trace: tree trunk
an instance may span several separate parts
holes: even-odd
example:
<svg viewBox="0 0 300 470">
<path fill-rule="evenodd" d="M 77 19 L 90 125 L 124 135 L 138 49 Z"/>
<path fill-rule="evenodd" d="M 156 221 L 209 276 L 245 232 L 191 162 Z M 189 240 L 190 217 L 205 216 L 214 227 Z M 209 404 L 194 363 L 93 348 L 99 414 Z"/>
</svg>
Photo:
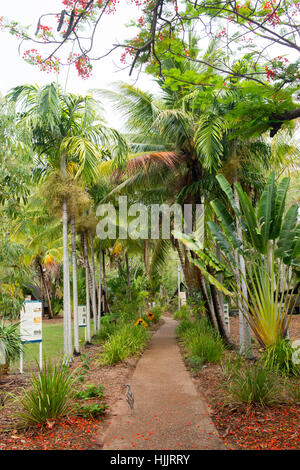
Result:
<svg viewBox="0 0 300 470">
<path fill-rule="evenodd" d="M 229 334 L 223 317 L 223 313 L 219 302 L 219 298 L 218 293 L 214 285 L 210 284 L 210 287 L 214 309 L 218 325 L 218 329 L 220 333 L 221 336 L 227 345 L 232 349 L 236 349 L 236 346 Z"/>
<path fill-rule="evenodd" d="M 73 282 L 73 310 L 74 332 L 74 353 L 79 356 L 80 353 L 79 338 L 78 313 L 78 292 L 77 271 L 76 248 L 76 233 L 75 220 L 75 216 L 73 213 L 71 216 L 71 233 L 72 255 L 72 260 Z"/>
<path fill-rule="evenodd" d="M 219 290 L 218 293 L 220 306 L 222 311 L 222 314 L 225 322 L 224 313 L 224 297 L 223 292 Z M 216 256 L 219 262 L 221 263 L 221 250 L 219 245 L 217 243 L 216 246 Z M 223 284 L 223 277 L 222 273 L 218 273 L 218 281 L 221 283 L 219 284 Z"/>
<path fill-rule="evenodd" d="M 93 237 L 90 233 L 89 239 L 90 237 L 91 253 L 91 266 L 92 286 L 92 307 L 94 324 L 93 329 L 94 334 L 98 333 L 97 332 L 97 314 L 96 293 L 96 282 L 95 269 L 94 248 L 94 242 Z"/>
<path fill-rule="evenodd" d="M 51 303 L 49 292 L 46 282 L 42 265 L 38 259 L 38 265 L 40 270 L 41 278 L 45 293 L 48 301 L 49 313 L 49 319 L 53 318 Z"/>
<path fill-rule="evenodd" d="M 72 324 L 71 315 L 70 288 L 70 276 L 69 265 L 68 242 L 68 214 L 67 201 L 64 197 L 62 207 L 62 214 L 63 236 L 63 293 L 64 327 L 64 362 L 67 363 L 72 359 L 72 339 L 71 322 Z"/>
<path fill-rule="evenodd" d="M 219 330 L 217 321 L 213 305 L 211 303 L 207 290 L 206 286 L 205 279 L 202 273 L 199 270 L 199 285 L 203 299 L 204 299 L 206 311 L 211 324 L 217 331 Z"/>
<path fill-rule="evenodd" d="M 148 240 L 145 239 L 144 242 L 144 262 L 146 273 L 149 274 L 148 256 Z"/>
<path fill-rule="evenodd" d="M 87 319 L 86 336 L 86 340 L 88 344 L 91 342 L 91 336 L 90 315 L 90 299 L 89 278 L 89 269 L 88 254 L 87 239 L 87 235 L 85 231 L 82 236 L 83 248 L 84 257 L 85 261 L 86 275 L 86 305 Z"/>
<path fill-rule="evenodd" d="M 99 287 L 98 306 L 98 330 L 100 331 L 101 326 L 101 322 L 102 304 L 102 241 L 100 240 L 99 260 Z"/>
<path fill-rule="evenodd" d="M 129 296 L 130 301 L 131 299 L 131 293 L 130 276 L 129 263 L 128 254 L 126 250 L 125 257 L 126 266 L 127 280 Z"/>
<path fill-rule="evenodd" d="M 189 270 L 189 266 L 187 262 L 186 263 L 186 259 L 183 255 L 181 250 L 180 245 L 178 240 L 172 237 L 171 240 L 173 245 L 176 249 L 180 262 L 182 270 L 184 274 L 185 282 L 186 282 L 187 290 L 188 295 L 190 295 L 193 288 L 193 287 Z"/>
<path fill-rule="evenodd" d="M 102 250 L 103 258 L 102 268 L 103 270 L 103 277 L 104 295 L 104 308 L 105 312 L 109 312 L 110 310 L 109 305 L 107 299 L 107 287 L 106 274 L 105 257 L 105 251 L 104 249 Z"/>
<path fill-rule="evenodd" d="M 249 323 L 247 319 L 244 314 L 244 310 L 241 302 L 239 302 L 239 316 L 240 338 L 240 346 L 241 352 L 245 354 L 249 358 L 253 357 L 252 345 L 251 340 L 251 332 Z M 237 275 L 239 278 L 239 271 L 242 275 L 241 280 L 237 279 L 237 282 L 240 283 L 241 288 L 244 298 L 244 303 L 248 298 L 248 294 L 246 285 L 245 281 L 246 277 L 246 272 L 245 261 L 243 256 L 236 253 L 236 259 L 238 267 L 237 271 Z M 237 181 L 237 174 L 236 172 L 234 181 L 234 197 L 237 208 L 240 210 L 240 204 L 238 194 L 235 185 Z M 236 222 L 237 234 L 238 238 L 242 243 L 243 239 L 242 230 L 238 218 L 236 218 Z"/>
</svg>

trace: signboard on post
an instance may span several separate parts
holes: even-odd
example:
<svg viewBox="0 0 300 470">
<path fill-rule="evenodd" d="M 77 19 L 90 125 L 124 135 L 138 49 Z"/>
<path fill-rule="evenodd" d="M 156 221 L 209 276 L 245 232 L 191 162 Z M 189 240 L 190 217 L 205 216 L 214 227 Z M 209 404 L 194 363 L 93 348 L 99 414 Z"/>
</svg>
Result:
<svg viewBox="0 0 300 470">
<path fill-rule="evenodd" d="M 186 296 L 186 292 L 180 292 L 179 296 L 180 298 L 180 307 L 184 306 L 185 304 L 186 306 L 187 301 Z"/>
<path fill-rule="evenodd" d="M 230 332 L 230 327 L 229 310 L 229 305 L 226 303 L 225 302 L 223 307 L 224 315 L 224 320 L 227 327 L 228 332 Z"/>
<path fill-rule="evenodd" d="M 25 304 L 20 314 L 20 331 L 21 341 L 24 343 L 42 342 L 42 302 L 38 301 L 25 301 Z"/>
<path fill-rule="evenodd" d="M 39 343 L 39 358 L 40 368 L 42 368 L 42 301 L 25 301 L 24 306 L 20 313 L 20 335 L 22 343 Z M 20 356 L 20 372 L 23 373 L 23 354 L 21 351 Z"/>
<path fill-rule="evenodd" d="M 86 306 L 78 306 L 78 326 L 81 327 L 87 327 L 87 315 Z"/>
</svg>

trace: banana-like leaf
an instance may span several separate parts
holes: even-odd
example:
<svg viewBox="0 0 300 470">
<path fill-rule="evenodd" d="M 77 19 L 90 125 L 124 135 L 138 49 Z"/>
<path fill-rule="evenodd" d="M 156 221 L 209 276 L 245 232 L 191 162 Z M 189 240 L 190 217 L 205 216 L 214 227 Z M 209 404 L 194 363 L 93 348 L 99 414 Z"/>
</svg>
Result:
<svg viewBox="0 0 300 470">
<path fill-rule="evenodd" d="M 236 232 L 235 222 L 228 211 L 228 210 L 219 199 L 214 199 L 216 200 L 211 201 L 211 205 L 213 208 L 222 227 L 227 237 L 235 249 L 239 249 L 242 243 L 238 238 Z"/>
<path fill-rule="evenodd" d="M 257 217 L 261 226 L 261 231 L 266 247 L 271 234 L 271 229 L 274 218 L 275 194 L 276 194 L 275 175 L 273 171 L 268 179 L 268 180 L 261 197 L 260 200 L 257 212 Z"/>
<path fill-rule="evenodd" d="M 231 187 L 231 186 L 227 180 L 222 174 L 218 174 L 217 176 L 216 174 L 216 178 L 220 185 L 220 186 L 225 193 L 237 217 L 241 216 L 240 215 L 240 212 L 236 204 L 234 197 L 233 191 Z"/>
<path fill-rule="evenodd" d="M 248 196 L 241 188 L 240 183 L 235 185 L 237 191 L 240 203 L 242 215 L 243 215 L 243 228 L 245 232 L 253 246 L 257 248 L 261 252 L 265 253 L 267 244 L 264 239 L 262 235 L 259 231 L 259 228 L 257 218 L 254 209 Z"/>
<path fill-rule="evenodd" d="M 233 293 L 228 290 L 213 276 L 208 272 L 203 262 L 198 259 L 192 259 L 191 262 L 200 269 L 205 278 L 209 283 L 213 285 L 225 295 L 228 296 L 233 296 Z"/>
<path fill-rule="evenodd" d="M 298 206 L 293 204 L 288 211 L 284 219 L 281 230 L 277 245 L 277 250 L 275 250 L 275 256 L 283 259 L 285 264 L 290 265 L 292 261 L 292 255 L 296 240 L 296 235 L 295 231 L 297 222 L 298 214 Z"/>
<path fill-rule="evenodd" d="M 230 245 L 226 237 L 217 224 L 209 220 L 208 225 L 214 238 L 224 253 L 230 260 L 235 267 L 236 263 L 233 254 L 232 256 L 233 250 L 232 245 Z"/>
<path fill-rule="evenodd" d="M 200 242 L 196 240 L 191 236 L 174 230 L 172 233 L 174 237 L 178 239 L 185 244 L 186 247 L 197 254 L 202 250 L 203 250 L 203 244 Z"/>
<path fill-rule="evenodd" d="M 286 198 L 290 182 L 290 178 L 287 177 L 282 179 L 279 183 L 277 187 L 275 203 L 274 215 L 272 225 L 270 236 L 270 239 L 275 240 L 279 236 L 282 223 L 283 216 L 285 207 Z"/>
</svg>

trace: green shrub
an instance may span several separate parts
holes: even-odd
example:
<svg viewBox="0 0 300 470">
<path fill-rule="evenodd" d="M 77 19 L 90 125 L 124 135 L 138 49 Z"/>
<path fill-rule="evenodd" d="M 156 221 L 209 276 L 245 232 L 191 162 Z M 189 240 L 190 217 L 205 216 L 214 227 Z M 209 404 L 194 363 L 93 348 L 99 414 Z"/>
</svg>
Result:
<svg viewBox="0 0 300 470">
<path fill-rule="evenodd" d="M 300 384 L 298 383 L 289 382 L 286 386 L 287 390 L 288 397 L 291 402 L 296 404 L 300 404 Z"/>
<path fill-rule="evenodd" d="M 223 342 L 220 337 L 215 337 L 211 334 L 206 332 L 200 334 L 196 331 L 188 332 L 184 337 L 184 346 L 187 351 L 191 356 L 195 356 L 202 357 L 205 362 L 215 363 L 219 363 L 224 353 L 225 348 Z"/>
<path fill-rule="evenodd" d="M 119 362 L 123 362 L 127 358 L 140 352 L 146 345 L 148 341 L 149 335 L 148 331 L 143 327 L 128 324 L 124 324 L 117 329 L 105 342 L 103 347 L 103 351 L 100 355 L 100 363 L 104 365 L 110 365 Z"/>
<path fill-rule="evenodd" d="M 0 324 L 0 341 L 4 349 L 5 354 L 8 361 L 12 361 L 18 358 L 20 353 L 22 350 L 22 345 L 19 330 L 19 323 L 12 323 L 6 324 L 2 321 Z"/>
<path fill-rule="evenodd" d="M 261 360 L 264 367 L 276 373 L 279 373 L 286 376 L 291 375 L 297 376 L 300 375 L 300 369 L 299 365 L 294 362 L 292 357 L 294 350 L 289 340 L 281 339 L 275 344 L 268 347 L 265 351 L 263 355 Z"/>
<path fill-rule="evenodd" d="M 197 328 L 197 326 L 195 322 L 189 319 L 183 319 L 179 324 L 176 329 L 176 333 L 179 338 L 183 338 L 183 337 L 187 332 L 194 331 L 198 331 Z"/>
<path fill-rule="evenodd" d="M 106 340 L 115 332 L 117 328 L 117 324 L 110 321 L 105 321 L 101 320 L 101 324 L 100 329 L 95 336 L 94 340 L 97 342 L 102 342 Z"/>
<path fill-rule="evenodd" d="M 245 364 L 245 360 L 243 356 L 239 355 L 239 354 L 235 356 L 233 354 L 229 354 L 231 355 L 225 360 L 221 362 L 221 366 L 224 377 L 226 377 L 229 381 L 231 377 L 231 376 L 235 375 Z"/>
<path fill-rule="evenodd" d="M 201 357 L 205 363 L 206 362 L 218 363 L 222 358 L 225 348 L 225 347 L 223 342 L 217 331 L 213 330 L 209 323 L 206 319 L 201 319 L 193 320 L 185 318 L 177 325 L 176 333 L 179 338 L 182 345 L 190 357 Z"/>
<path fill-rule="evenodd" d="M 154 324 L 158 323 L 161 319 L 163 312 L 163 308 L 161 306 L 157 305 L 150 309 L 154 316 L 154 317 L 151 323 L 155 323 Z"/>
<path fill-rule="evenodd" d="M 187 357 L 186 359 L 191 369 L 191 371 L 199 372 L 202 368 L 205 362 L 205 360 L 204 358 L 200 356 L 194 355 L 195 356 Z"/>
<path fill-rule="evenodd" d="M 174 315 L 174 319 L 179 320 L 186 320 L 190 318 L 190 310 L 188 306 L 186 304 L 179 309 L 175 311 Z"/>
<path fill-rule="evenodd" d="M 85 404 L 87 405 L 77 404 L 75 406 L 75 410 L 78 415 L 83 417 L 85 418 L 89 418 L 97 416 L 105 413 L 109 406 L 103 403 L 96 403 L 94 404 Z"/>
<path fill-rule="evenodd" d="M 260 364 L 251 365 L 245 364 L 242 368 L 235 367 L 231 372 L 230 377 L 226 377 L 221 386 L 224 394 L 224 404 L 228 403 L 236 405 L 246 404 L 247 405 L 252 405 L 257 404 L 265 406 L 273 405 L 281 401 L 283 391 L 283 387 L 277 375 L 263 368 L 262 368 Z"/>
<path fill-rule="evenodd" d="M 42 371 L 40 367 L 37 376 L 32 372 L 29 390 L 23 390 L 23 395 L 19 400 L 23 408 L 17 416 L 25 425 L 40 424 L 45 424 L 48 420 L 52 420 L 65 415 L 72 409 L 72 402 L 76 393 L 75 384 L 77 380 L 73 373 L 69 372 L 67 367 L 62 364 L 51 363 L 44 361 Z"/>
<path fill-rule="evenodd" d="M 76 369 L 76 376 L 77 376 L 79 381 L 81 382 L 85 382 L 84 381 L 89 372 L 90 368 L 90 364 L 91 360 L 89 356 L 85 354 L 81 354 L 80 360 L 81 358 L 82 365 Z"/>
<path fill-rule="evenodd" d="M 75 398 L 80 399 L 88 399 L 97 397 L 98 398 L 103 398 L 104 396 L 104 392 L 103 394 L 104 388 L 104 387 L 100 385 L 101 386 L 97 386 L 93 384 L 91 384 L 87 386 L 85 390 L 82 390 L 76 393 Z"/>
</svg>

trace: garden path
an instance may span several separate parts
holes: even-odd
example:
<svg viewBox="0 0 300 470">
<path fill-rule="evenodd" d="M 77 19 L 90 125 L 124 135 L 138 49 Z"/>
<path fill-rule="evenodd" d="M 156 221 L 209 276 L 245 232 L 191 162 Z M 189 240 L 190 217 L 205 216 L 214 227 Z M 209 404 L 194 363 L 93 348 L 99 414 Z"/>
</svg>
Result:
<svg viewBox="0 0 300 470">
<path fill-rule="evenodd" d="M 157 450 L 220 450 L 225 448 L 211 419 L 205 401 L 197 392 L 191 377 L 184 363 L 176 340 L 175 331 L 177 323 L 174 319 L 164 316 L 164 323 L 152 338 L 150 346 L 139 361 L 130 381 L 131 388 L 135 398 L 135 411 L 132 417 L 125 399 L 126 392 L 124 388 L 124 399 L 120 400 L 113 411 L 113 416 L 110 424 L 104 435 L 98 435 L 98 441 L 104 450 L 120 450 L 125 449 L 146 450 L 150 449 Z"/>
</svg>

